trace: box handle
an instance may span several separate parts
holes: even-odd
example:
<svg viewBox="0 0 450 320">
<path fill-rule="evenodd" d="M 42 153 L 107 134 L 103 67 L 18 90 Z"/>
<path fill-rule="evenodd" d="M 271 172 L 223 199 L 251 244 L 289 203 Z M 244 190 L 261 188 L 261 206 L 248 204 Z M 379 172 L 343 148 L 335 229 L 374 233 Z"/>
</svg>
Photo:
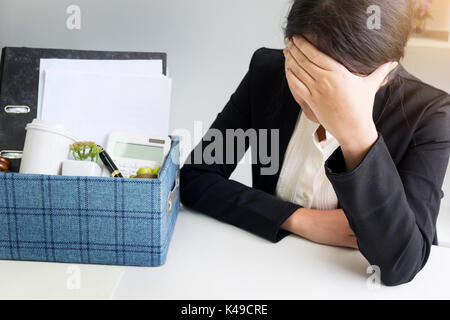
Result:
<svg viewBox="0 0 450 320">
<path fill-rule="evenodd" d="M 173 206 L 176 202 L 179 194 L 180 178 L 180 174 L 178 169 L 176 173 L 175 184 L 172 190 L 169 194 L 167 202 L 167 215 L 169 216 L 171 212 Z"/>
<path fill-rule="evenodd" d="M 1 150 L 0 153 L 0 157 L 2 157 L 11 160 L 17 159 L 21 159 L 22 157 L 22 151 L 14 150 Z"/>
</svg>

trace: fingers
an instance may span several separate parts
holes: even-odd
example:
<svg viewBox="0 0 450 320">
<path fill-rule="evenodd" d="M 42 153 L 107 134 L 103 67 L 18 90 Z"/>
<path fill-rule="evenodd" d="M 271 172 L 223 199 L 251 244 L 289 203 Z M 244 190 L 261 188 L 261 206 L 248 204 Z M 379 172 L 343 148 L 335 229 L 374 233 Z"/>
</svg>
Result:
<svg viewBox="0 0 450 320">
<path fill-rule="evenodd" d="M 318 67 L 327 71 L 332 71 L 343 70 L 343 67 L 346 71 L 347 69 L 335 60 L 319 50 L 313 45 L 303 37 L 296 36 L 292 39 L 295 45 L 308 59 L 311 62 Z"/>
<path fill-rule="evenodd" d="M 291 53 L 289 49 L 286 49 L 283 51 L 285 55 L 285 62 L 287 67 L 292 71 L 295 76 L 305 84 L 309 89 L 314 84 L 315 80 L 301 65 L 299 65 Z"/>
<path fill-rule="evenodd" d="M 309 60 L 307 56 L 298 48 L 292 40 L 288 40 L 287 43 L 287 47 L 289 52 L 298 65 L 302 67 L 310 76 L 312 78 L 316 80 L 322 76 L 326 70 L 322 69 Z"/>
<path fill-rule="evenodd" d="M 369 82 L 372 82 L 374 86 L 378 88 L 382 86 L 388 75 L 398 66 L 398 62 L 387 62 L 379 67 L 370 75 L 366 78 Z"/>
<path fill-rule="evenodd" d="M 310 97 L 311 97 L 311 93 L 308 87 L 300 80 L 294 75 L 291 69 L 287 68 L 286 69 L 286 75 L 288 82 L 296 88 L 299 95 L 307 102 L 308 102 Z"/>
</svg>

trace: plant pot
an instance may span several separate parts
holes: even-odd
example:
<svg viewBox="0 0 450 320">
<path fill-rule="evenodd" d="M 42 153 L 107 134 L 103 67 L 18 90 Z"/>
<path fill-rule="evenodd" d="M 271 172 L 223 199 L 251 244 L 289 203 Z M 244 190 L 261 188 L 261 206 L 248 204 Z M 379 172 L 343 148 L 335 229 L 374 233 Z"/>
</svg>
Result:
<svg viewBox="0 0 450 320">
<path fill-rule="evenodd" d="M 97 163 L 90 161 L 68 160 L 62 161 L 62 175 L 67 176 L 101 176 L 101 167 Z"/>
</svg>

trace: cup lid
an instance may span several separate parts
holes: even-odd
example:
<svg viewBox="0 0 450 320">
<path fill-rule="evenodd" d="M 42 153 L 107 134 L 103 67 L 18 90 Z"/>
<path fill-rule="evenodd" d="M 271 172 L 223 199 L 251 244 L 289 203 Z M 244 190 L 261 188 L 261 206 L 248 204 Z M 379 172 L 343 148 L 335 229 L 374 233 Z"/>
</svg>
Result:
<svg viewBox="0 0 450 320">
<path fill-rule="evenodd" d="M 75 137 L 73 136 L 71 132 L 65 129 L 63 125 L 59 124 L 54 124 L 48 121 L 38 119 L 34 119 L 32 122 L 27 124 L 25 130 L 32 129 L 42 130 L 54 133 L 60 135 L 64 136 L 69 139 L 76 141 Z"/>
</svg>

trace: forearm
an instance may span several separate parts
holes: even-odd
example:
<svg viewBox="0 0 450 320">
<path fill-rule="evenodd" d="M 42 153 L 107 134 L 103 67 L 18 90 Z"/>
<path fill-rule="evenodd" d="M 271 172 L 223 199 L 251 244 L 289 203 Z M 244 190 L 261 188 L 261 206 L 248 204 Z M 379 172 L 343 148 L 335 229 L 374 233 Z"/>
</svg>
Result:
<svg viewBox="0 0 450 320">
<path fill-rule="evenodd" d="M 350 227 L 344 212 L 340 209 L 332 210 L 318 210 L 314 209 L 300 208 L 293 213 L 282 225 L 281 228 L 311 241 L 318 243 L 335 246 L 354 248 L 358 248 L 355 235 L 354 234 Z"/>
<path fill-rule="evenodd" d="M 304 208 L 300 208 L 293 213 L 281 226 L 281 230 L 282 229 L 301 236 L 301 231 L 304 227 L 304 223 L 301 222 L 304 216 L 303 212 L 304 214 L 307 210 L 311 210 Z"/>
<path fill-rule="evenodd" d="M 330 213 L 338 211 L 339 210 L 322 210 L 303 208 L 299 208 L 282 224 L 281 229 L 285 230 L 303 237 L 307 235 L 310 230 L 309 225 L 311 222 L 311 218 L 314 214 L 317 216 L 321 214 Z"/>
<path fill-rule="evenodd" d="M 295 211 L 301 206 L 281 200 L 272 195 L 257 189 L 246 186 L 240 183 L 226 178 L 216 173 L 208 172 L 200 169 L 192 165 L 186 165 L 182 168 L 180 182 L 181 186 L 180 193 L 182 203 L 186 206 L 200 212 L 204 213 L 221 221 L 228 223 L 262 237 L 273 242 L 277 242 L 289 233 L 280 229 L 281 224 Z"/>
</svg>

